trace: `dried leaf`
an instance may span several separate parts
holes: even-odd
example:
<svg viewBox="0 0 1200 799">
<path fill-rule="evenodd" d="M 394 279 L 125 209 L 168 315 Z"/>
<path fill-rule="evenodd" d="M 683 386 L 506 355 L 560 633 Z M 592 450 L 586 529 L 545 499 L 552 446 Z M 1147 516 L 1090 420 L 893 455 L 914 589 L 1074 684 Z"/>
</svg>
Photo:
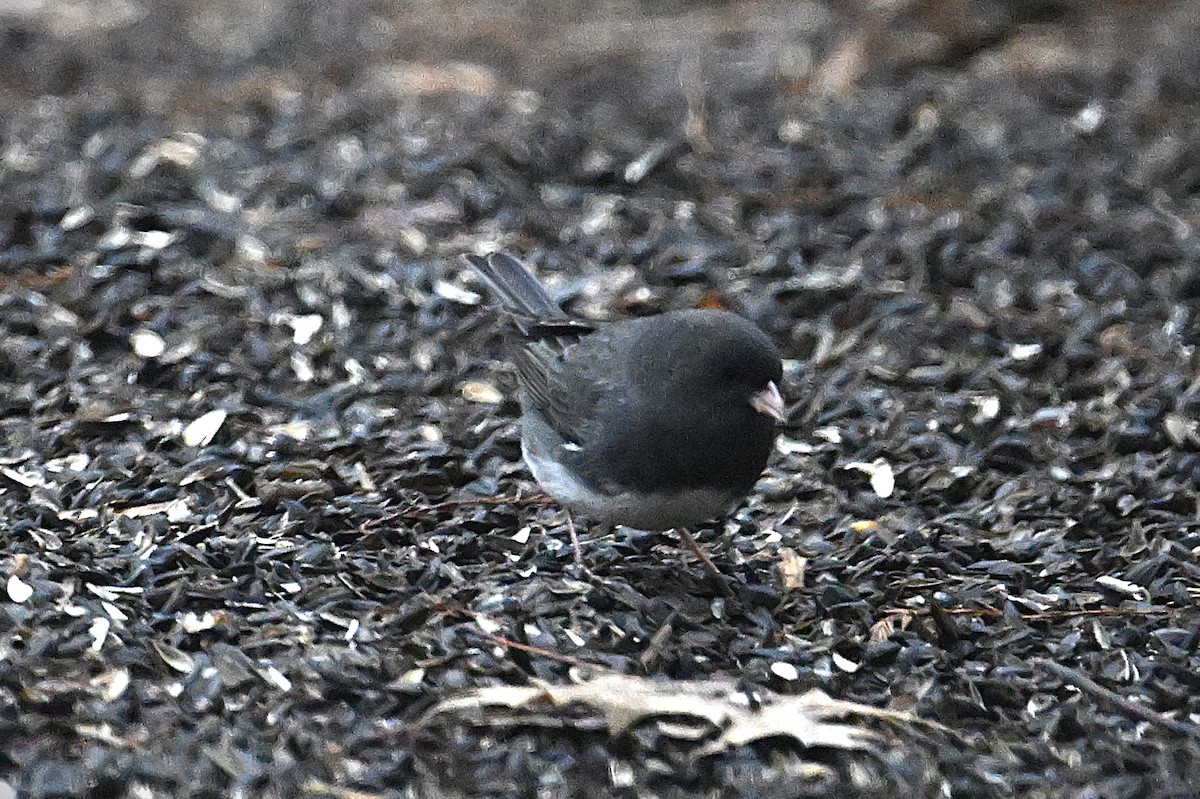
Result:
<svg viewBox="0 0 1200 799">
<path fill-rule="evenodd" d="M 548 708 L 581 705 L 603 716 L 610 734 L 623 734 L 635 726 L 651 720 L 669 719 L 702 722 L 719 732 L 716 739 L 701 752 L 705 755 L 765 738 L 781 736 L 792 738 L 802 745 L 850 749 L 868 749 L 879 740 L 878 734 L 857 726 L 829 721 L 857 715 L 908 723 L 924 723 L 910 715 L 837 700 L 815 689 L 801 696 L 783 696 L 762 692 L 752 704 L 738 687 L 727 681 L 670 681 L 606 674 L 578 685 L 525 687 L 497 686 L 475 690 L 437 704 L 425 717 L 426 722 L 437 716 L 470 713 L 481 723 L 493 724 L 503 720 L 486 709 L 499 707 L 543 715 Z M 521 713 L 513 719 L 502 723 L 521 723 Z"/>
<path fill-rule="evenodd" d="M 776 569 L 780 575 L 785 590 L 791 591 L 803 589 L 808 559 L 799 555 L 794 549 L 785 547 L 778 551 L 779 561 L 776 565 Z"/>
</svg>

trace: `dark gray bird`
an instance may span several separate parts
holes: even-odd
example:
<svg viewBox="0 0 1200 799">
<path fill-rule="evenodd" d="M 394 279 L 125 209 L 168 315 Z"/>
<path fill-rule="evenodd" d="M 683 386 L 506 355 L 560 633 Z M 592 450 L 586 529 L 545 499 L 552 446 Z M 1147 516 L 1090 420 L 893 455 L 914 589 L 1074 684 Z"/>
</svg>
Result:
<svg viewBox="0 0 1200 799">
<path fill-rule="evenodd" d="M 731 312 L 713 309 L 690 309 L 613 322 L 591 322 L 564 314 L 524 265 L 505 253 L 483 256 L 463 255 L 463 260 L 477 271 L 513 322 L 510 352 L 522 389 L 521 439 L 524 460 L 545 492 L 584 519 L 648 530 L 680 529 L 685 542 L 712 569 L 712 565 L 682 528 L 719 516 L 745 497 L 765 468 L 785 408 L 778 386 L 782 370 L 780 354 L 769 338 L 751 322 Z"/>
</svg>

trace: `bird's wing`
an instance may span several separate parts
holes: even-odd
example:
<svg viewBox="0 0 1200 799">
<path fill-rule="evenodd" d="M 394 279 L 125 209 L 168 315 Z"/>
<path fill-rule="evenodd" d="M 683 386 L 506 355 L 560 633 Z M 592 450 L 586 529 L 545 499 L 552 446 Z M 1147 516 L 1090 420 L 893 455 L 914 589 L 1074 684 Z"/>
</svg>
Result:
<svg viewBox="0 0 1200 799">
<path fill-rule="evenodd" d="M 568 315 L 561 310 L 544 288 L 520 261 L 504 253 L 494 253 L 485 257 L 466 254 L 461 259 L 476 271 L 505 309 L 514 329 L 509 333 L 514 361 L 529 404 L 540 413 L 553 430 L 569 442 L 584 442 L 595 425 L 595 406 L 612 386 L 593 357 L 576 357 L 579 348 L 589 350 L 597 337 L 604 338 L 591 323 Z"/>
<path fill-rule="evenodd" d="M 592 334 L 582 344 L 558 341 L 534 341 L 521 348 L 514 356 L 515 365 L 528 400 L 554 430 L 567 441 L 580 445 L 584 445 L 596 427 L 596 406 L 615 389 L 613 382 L 596 359 L 587 356 L 593 336 L 602 334 Z"/>
</svg>

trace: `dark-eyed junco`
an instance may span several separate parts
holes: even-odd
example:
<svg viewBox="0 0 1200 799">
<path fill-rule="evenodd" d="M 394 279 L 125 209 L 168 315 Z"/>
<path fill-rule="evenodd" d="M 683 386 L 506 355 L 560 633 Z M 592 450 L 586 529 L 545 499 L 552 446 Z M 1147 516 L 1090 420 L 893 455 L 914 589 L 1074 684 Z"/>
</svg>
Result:
<svg viewBox="0 0 1200 799">
<path fill-rule="evenodd" d="M 746 495 L 765 468 L 785 408 L 778 387 L 782 370 L 780 354 L 769 338 L 751 322 L 729 311 L 697 308 L 613 322 L 591 322 L 564 314 L 530 272 L 515 258 L 498 252 L 486 257 L 463 255 L 463 260 L 476 270 L 511 317 L 514 335 L 510 349 L 522 389 L 521 441 L 524 460 L 543 489 L 566 508 L 589 520 L 647 530 L 679 529 L 689 547 L 695 544 L 682 529 L 726 512 Z"/>
</svg>

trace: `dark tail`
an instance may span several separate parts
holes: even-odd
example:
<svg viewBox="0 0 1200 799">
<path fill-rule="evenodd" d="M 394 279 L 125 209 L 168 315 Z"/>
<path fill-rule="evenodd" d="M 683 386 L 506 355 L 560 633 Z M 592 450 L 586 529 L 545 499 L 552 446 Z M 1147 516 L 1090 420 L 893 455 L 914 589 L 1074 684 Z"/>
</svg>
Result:
<svg viewBox="0 0 1200 799">
<path fill-rule="evenodd" d="M 476 270 L 498 300 L 511 312 L 537 320 L 561 319 L 564 314 L 533 275 L 516 259 L 504 253 L 493 253 L 486 257 L 464 254 L 462 260 Z"/>
</svg>

